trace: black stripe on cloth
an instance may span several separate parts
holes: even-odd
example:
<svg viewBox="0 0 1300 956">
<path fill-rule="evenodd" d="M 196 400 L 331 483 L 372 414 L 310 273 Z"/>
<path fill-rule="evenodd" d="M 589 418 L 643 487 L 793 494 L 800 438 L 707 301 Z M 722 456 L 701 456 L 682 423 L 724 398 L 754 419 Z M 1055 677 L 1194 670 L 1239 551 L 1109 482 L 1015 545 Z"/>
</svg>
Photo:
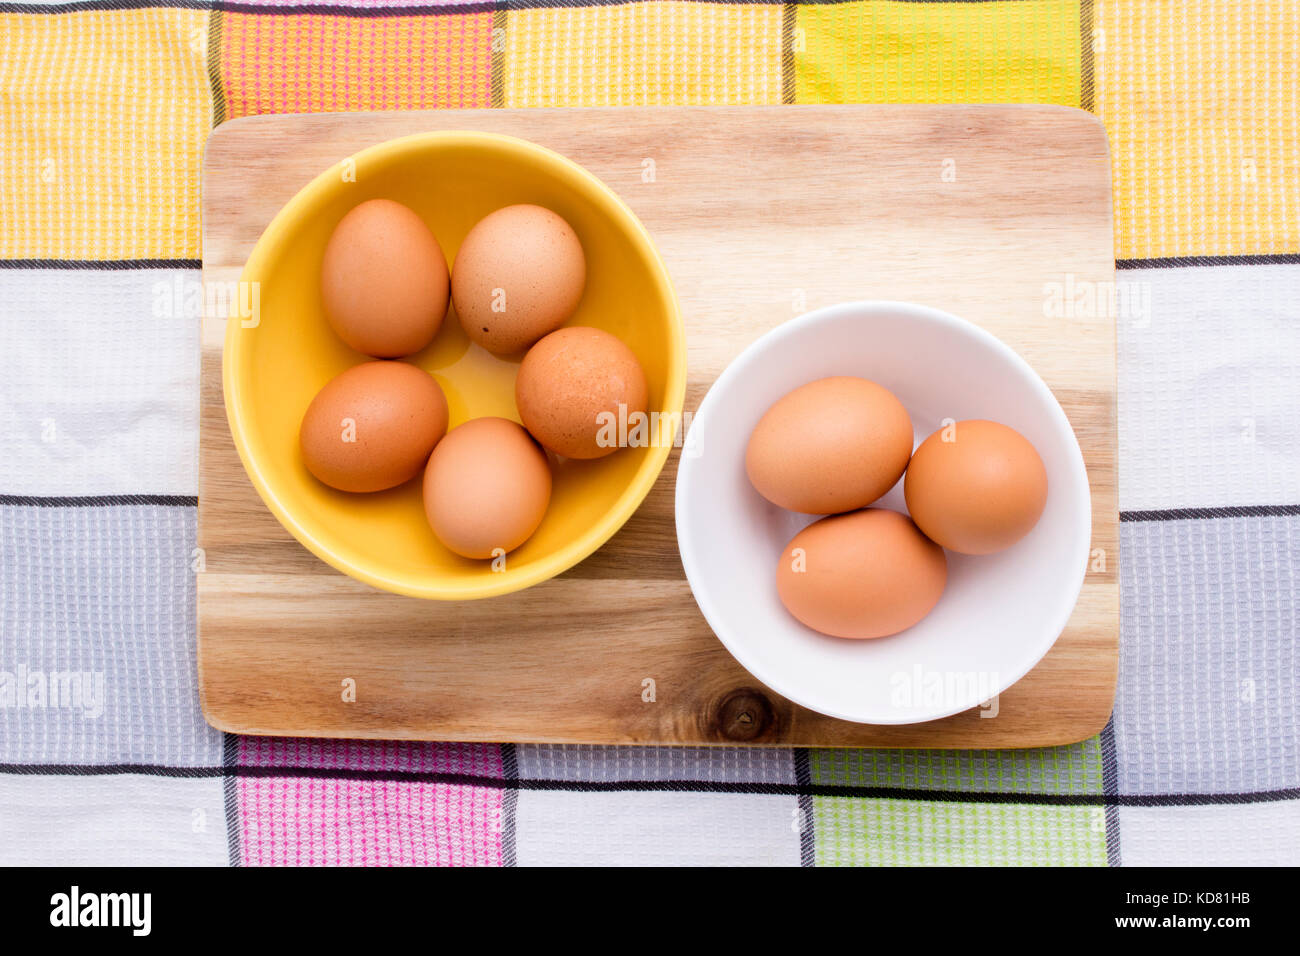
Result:
<svg viewBox="0 0 1300 956">
<path fill-rule="evenodd" d="M 623 6 L 643 0 L 502 0 L 453 4 L 446 3 L 406 4 L 384 8 L 357 7 L 345 4 L 303 3 L 269 6 L 230 0 L 81 0 L 54 4 L 0 3 L 0 13 L 55 14 L 95 11 L 123 11 L 155 8 L 217 11 L 275 16 L 312 14 L 369 18 L 381 18 L 430 14 L 472 14 L 498 11 Z M 689 0 L 696 3 L 739 6 L 754 5 L 772 5 L 770 0 Z M 974 4 L 996 2 L 996 0 L 897 0 L 903 3 L 928 4 Z M 853 2 L 857 0 L 797 0 L 796 6 L 825 6 Z"/>
<path fill-rule="evenodd" d="M 1004 0 L 895 0 L 901 3 L 922 5 L 945 4 L 973 4 L 997 2 L 1004 2 Z M 797 0 L 797 5 L 808 6 L 816 6 L 837 5 L 845 3 L 861 2 L 861 0 Z M 1010 0 L 1010 2 L 1032 2 L 1032 0 Z M 529 0 L 521 0 L 526 4 Z M 753 0 L 753 2 L 761 2 L 761 0 Z"/>
<path fill-rule="evenodd" d="M 93 507 L 131 505 L 151 505 L 175 507 L 197 507 L 197 496 L 150 494 L 103 495 L 95 496 L 37 496 L 0 494 L 0 505 L 40 507 Z M 1152 522 L 1197 519 L 1225 519 L 1247 517 L 1275 517 L 1300 515 L 1300 505 L 1258 505 L 1179 509 L 1126 511 L 1120 513 L 1121 522 Z"/>
<path fill-rule="evenodd" d="M 490 44 L 490 74 L 489 105 L 493 108 L 501 108 L 505 106 L 505 95 L 504 80 L 506 72 L 506 52 L 508 44 L 508 12 L 505 3 L 494 3 L 492 11 L 493 17 Z"/>
<path fill-rule="evenodd" d="M 517 834 L 516 817 L 518 798 L 518 765 L 516 744 L 511 743 L 500 744 L 504 779 L 508 784 L 502 795 L 501 852 L 503 866 L 512 867 L 517 865 Z"/>
<path fill-rule="evenodd" d="M 15 269 L 102 270 L 113 271 L 159 269 L 201 269 L 202 259 L 174 258 L 111 260 L 43 259 L 0 259 L 0 269 Z M 1286 264 L 1300 264 L 1300 254 L 1271 254 L 1267 255 L 1186 257 L 1115 260 L 1116 270 Z M 214 87 L 214 99 L 221 98 L 220 110 L 218 114 L 218 104 L 214 102 L 214 122 L 217 116 L 224 122 L 224 95 L 220 89 L 219 77 L 210 77 Z M 498 9 L 498 5 L 489 3 L 482 12 L 492 12 Z M 5 4 L 0 4 L 0 13 L 25 11 L 7 10 Z M 467 5 L 448 9 L 459 11 L 469 9 Z M 703 0 L 703 2 L 734 2 L 734 0 Z M 283 12 L 288 8 L 278 7 L 273 12 Z M 257 11 L 262 12 L 272 9 L 258 7 Z M 783 64 L 783 90 L 786 83 Z M 793 87 L 788 91 L 793 102 Z M 426 11 L 431 8 L 415 8 Z"/>
<path fill-rule="evenodd" d="M 1277 254 L 1177 257 L 1115 260 L 1116 270 L 1127 270 L 1169 268 L 1178 268 L 1288 264 L 1300 264 L 1300 254 Z"/>
<path fill-rule="evenodd" d="M 19 270 L 23 269 L 36 270 L 46 269 L 57 270 L 89 270 L 118 271 L 164 269 L 200 269 L 202 265 L 201 259 L 145 259 L 111 260 L 37 259 L 0 259 L 0 269 Z M 8 12 L 1 8 L 0 12 Z"/>
<path fill-rule="evenodd" d="M 1190 520 L 1224 519 L 1250 517 L 1276 517 L 1300 515 L 1300 505 L 1261 505 L 1257 506 L 1234 506 L 1199 508 L 1125 511 L 1120 513 L 1120 521 L 1125 522 L 1152 522 Z"/>
<path fill-rule="evenodd" d="M 849 798 L 909 799 L 918 801 L 1079 806 L 1170 807 L 1181 806 L 1240 805 L 1300 800 L 1300 787 L 1238 793 L 1191 794 L 1066 794 L 1000 791 L 966 791 L 876 786 L 726 782 L 691 780 L 578 781 L 522 778 L 510 781 L 503 777 L 433 772 L 380 771 L 287 766 L 175 767 L 142 764 L 90 765 L 0 764 L 0 774 L 35 776 L 64 776 L 137 775 L 200 779 L 220 778 L 230 774 L 240 778 L 293 778 L 432 783 L 534 791 L 585 792 L 687 792 Z"/>
<path fill-rule="evenodd" d="M 1108 799 L 1118 795 L 1118 765 L 1117 750 L 1114 735 L 1114 721 L 1112 717 L 1100 733 L 1103 786 L 1103 793 Z M 1108 865 L 1114 867 L 1121 866 L 1120 835 L 1118 804 L 1107 802 L 1104 812 L 1107 857 Z"/>
<path fill-rule="evenodd" d="M 206 766 L 186 767 L 149 764 L 114 764 L 92 765 L 60 764 L 24 764 L 0 763 L 0 773 L 15 775 L 42 776 L 62 776 L 139 775 L 186 779 L 207 779 L 225 776 L 226 770 L 225 766 Z"/>
<path fill-rule="evenodd" d="M 35 507 L 55 507 L 60 508 L 144 505 L 174 507 L 197 507 L 197 496 L 150 494 L 105 495 L 95 496 L 36 496 L 0 494 L 0 505 Z"/>
<path fill-rule="evenodd" d="M 239 737 L 226 732 L 223 743 L 223 788 L 224 804 L 227 827 L 228 856 L 229 864 L 233 867 L 242 866 L 241 833 L 239 824 L 237 786 L 237 777 L 232 771 L 238 764 Z"/>
<path fill-rule="evenodd" d="M 1080 71 L 1081 75 L 1080 108 L 1090 111 L 1094 109 L 1094 96 L 1093 15 L 1093 0 L 1080 0 Z"/>
<path fill-rule="evenodd" d="M 800 867 L 816 867 L 815 836 L 815 819 L 811 793 L 800 792 L 797 797 L 800 846 Z M 811 762 L 808 748 L 796 748 L 794 752 L 794 768 L 797 785 L 801 790 L 811 787 Z"/>
<path fill-rule="evenodd" d="M 781 87 L 783 104 L 794 104 L 796 99 L 795 31 L 797 24 L 797 3 L 787 2 L 782 4 L 781 47 Z"/>
<path fill-rule="evenodd" d="M 207 61 L 206 65 L 213 103 L 212 110 L 212 125 L 214 129 L 222 124 L 226 118 L 226 103 L 223 84 L 221 80 L 220 61 L 222 40 L 223 14 L 219 9 L 210 12 L 207 37 Z"/>
</svg>

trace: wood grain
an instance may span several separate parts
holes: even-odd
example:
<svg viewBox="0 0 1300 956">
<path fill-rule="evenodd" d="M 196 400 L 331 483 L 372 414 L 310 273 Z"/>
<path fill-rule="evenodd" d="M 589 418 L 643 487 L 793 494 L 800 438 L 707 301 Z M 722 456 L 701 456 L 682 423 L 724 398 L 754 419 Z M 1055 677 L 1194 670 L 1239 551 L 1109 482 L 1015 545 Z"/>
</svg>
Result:
<svg viewBox="0 0 1300 956">
<path fill-rule="evenodd" d="M 672 505 L 677 453 L 637 514 L 602 550 L 555 580 L 510 596 L 453 605 L 381 593 L 335 571 L 299 546 L 264 507 L 242 470 L 228 431 L 219 379 L 224 320 L 205 318 L 202 362 L 199 539 L 207 565 L 198 582 L 199 670 L 204 713 L 213 725 L 232 732 L 310 736 L 549 742 L 995 748 L 1045 746 L 1077 741 L 1099 732 L 1112 711 L 1119 624 L 1114 325 L 1110 317 L 1051 317 L 1044 306 L 1048 283 L 1113 283 L 1110 170 L 1105 131 L 1089 113 L 1049 106 L 792 106 L 788 107 L 450 111 L 250 117 L 220 126 L 208 142 L 204 168 L 203 243 L 205 281 L 233 282 L 261 232 L 280 206 L 322 169 L 375 142 L 420 131 L 459 128 L 511 133 L 551 147 L 584 165 L 622 195 L 655 237 L 674 280 L 687 322 L 689 378 L 686 408 L 693 410 L 722 369 L 757 336 L 801 312 L 846 300 L 884 297 L 930 304 L 973 320 L 1001 337 L 1031 363 L 1055 391 L 1080 438 L 1092 486 L 1094 548 L 1104 553 L 1105 569 L 1090 570 L 1070 625 L 1038 667 L 1001 696 L 993 720 L 974 710 L 925 725 L 869 726 L 830 719 L 792 704 L 750 678 L 714 637 L 695 605 L 677 555 Z M 357 702 L 342 702 L 344 678 L 357 681 Z M 655 702 L 641 699 L 644 678 L 656 681 Z"/>
</svg>

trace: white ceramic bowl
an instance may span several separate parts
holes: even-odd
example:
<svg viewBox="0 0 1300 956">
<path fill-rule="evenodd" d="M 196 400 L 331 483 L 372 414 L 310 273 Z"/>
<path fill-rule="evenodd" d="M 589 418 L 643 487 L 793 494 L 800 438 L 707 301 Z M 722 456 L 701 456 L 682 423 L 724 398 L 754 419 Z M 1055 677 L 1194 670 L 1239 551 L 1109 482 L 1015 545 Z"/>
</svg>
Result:
<svg viewBox="0 0 1300 956">
<path fill-rule="evenodd" d="M 1052 392 L 1026 362 L 994 336 L 971 323 L 935 309 L 899 302 L 858 302 L 829 307 L 791 320 L 754 342 L 719 376 L 692 421 L 676 479 L 676 521 L 681 558 L 696 600 L 714 631 L 737 660 L 759 681 L 798 704 L 835 717 L 863 723 L 898 724 L 937 719 L 983 704 L 1016 682 L 1044 656 L 1064 628 L 1080 593 L 1090 551 L 1091 507 L 1086 470 L 1077 439 Z M 775 584 L 777 559 L 792 536 L 815 518 L 785 511 L 761 498 L 748 481 L 744 466 L 745 448 L 754 426 L 774 401 L 800 385 L 836 374 L 860 376 L 882 384 L 896 394 L 911 415 L 917 444 L 948 420 L 990 419 L 1017 429 L 1035 445 L 1047 469 L 1049 488 L 1044 514 L 1029 535 L 1004 552 L 979 557 L 947 553 L 949 573 L 945 592 L 933 612 L 909 630 L 878 640 L 845 640 L 822 635 L 797 622 L 780 603 Z M 877 505 L 905 512 L 901 480 Z"/>
</svg>

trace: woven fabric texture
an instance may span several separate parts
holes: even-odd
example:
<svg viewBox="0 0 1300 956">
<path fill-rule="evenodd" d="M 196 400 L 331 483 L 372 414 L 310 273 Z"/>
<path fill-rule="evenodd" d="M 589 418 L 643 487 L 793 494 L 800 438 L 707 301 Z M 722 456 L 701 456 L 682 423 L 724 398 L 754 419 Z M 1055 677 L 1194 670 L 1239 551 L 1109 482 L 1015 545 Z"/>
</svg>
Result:
<svg viewBox="0 0 1300 956">
<path fill-rule="evenodd" d="M 1300 864 L 1300 599 L 1300 167 L 1300 4 L 1099 0 L 765 3 L 661 1 L 583 3 L 350 0 L 249 0 L 231 5 L 120 0 L 112 10 L 0 2 L 0 753 L 0 863 L 305 864 L 1278 864 Z M 1113 158 L 1116 276 L 1139 307 L 1118 317 L 1122 656 L 1114 721 L 1099 737 L 1068 747 L 1024 752 L 854 751 L 392 743 L 234 738 L 208 727 L 200 715 L 195 667 L 198 315 L 188 304 L 198 281 L 200 169 L 206 135 L 235 117 L 276 112 L 785 102 L 1044 102 L 1093 110 L 1106 124 Z"/>
</svg>

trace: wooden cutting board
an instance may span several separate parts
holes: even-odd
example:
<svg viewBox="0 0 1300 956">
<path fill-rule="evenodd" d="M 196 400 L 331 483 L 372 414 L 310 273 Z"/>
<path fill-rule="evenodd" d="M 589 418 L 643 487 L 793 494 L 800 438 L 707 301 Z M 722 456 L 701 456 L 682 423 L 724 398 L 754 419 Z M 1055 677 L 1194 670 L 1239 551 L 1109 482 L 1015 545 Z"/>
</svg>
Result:
<svg viewBox="0 0 1300 956">
<path fill-rule="evenodd" d="M 673 510 L 676 452 L 640 510 L 603 549 L 559 578 L 511 596 L 458 604 L 419 601 L 374 590 L 330 568 L 299 545 L 265 508 L 242 470 L 227 427 L 220 377 L 224 319 L 204 320 L 198 537 L 206 569 L 198 577 L 199 673 L 204 714 L 215 727 L 238 733 L 479 741 L 995 748 L 1059 745 L 1095 735 L 1112 712 L 1119 628 L 1114 323 L 1104 308 L 1113 277 L 1110 165 L 1103 126 L 1089 113 L 1053 106 L 783 106 L 779 107 L 449 111 L 249 117 L 223 124 L 207 142 L 203 190 L 203 266 L 206 281 L 235 281 L 258 236 L 279 208 L 318 172 L 374 142 L 422 131 L 461 128 L 514 134 L 552 148 L 584 165 L 618 192 L 650 229 L 674 280 L 686 317 L 689 373 L 686 408 L 693 411 L 722 369 L 759 335 L 802 312 L 846 300 L 880 298 L 928 303 L 979 323 L 1015 348 L 1051 385 L 1077 432 L 1088 465 L 1094 511 L 1094 562 L 1071 622 L 1044 661 L 1000 698 L 992 720 L 975 710 L 925 725 L 868 727 L 828 718 L 791 704 L 749 677 L 716 639 L 696 607 L 677 554 Z M 1100 316 L 1062 315 L 1053 293 L 1082 302 L 1087 290 L 1102 292 Z M 343 700 L 347 680 L 355 681 L 356 702 Z"/>
</svg>

